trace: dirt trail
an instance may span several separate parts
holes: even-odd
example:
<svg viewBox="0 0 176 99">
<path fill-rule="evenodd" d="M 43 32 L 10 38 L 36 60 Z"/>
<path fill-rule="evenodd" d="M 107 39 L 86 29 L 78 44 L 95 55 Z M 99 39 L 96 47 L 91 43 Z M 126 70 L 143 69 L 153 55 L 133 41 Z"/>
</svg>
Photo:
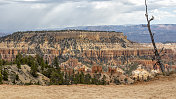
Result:
<svg viewBox="0 0 176 99">
<path fill-rule="evenodd" d="M 145 83 L 140 83 L 132 85 L 109 85 L 105 86 L 87 85 L 80 85 L 62 86 L 34 86 L 36 85 L 28 86 L 6 85 L 1 85 L 0 88 L 0 99 L 176 99 L 176 75 L 173 75 L 169 77 L 159 77 L 152 81 Z"/>
</svg>

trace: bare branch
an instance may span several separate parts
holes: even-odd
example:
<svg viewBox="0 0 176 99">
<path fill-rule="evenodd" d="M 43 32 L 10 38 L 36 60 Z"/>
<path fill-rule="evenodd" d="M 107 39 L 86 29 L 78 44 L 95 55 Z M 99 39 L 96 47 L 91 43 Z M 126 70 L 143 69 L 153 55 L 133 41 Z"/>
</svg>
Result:
<svg viewBox="0 0 176 99">
<path fill-rule="evenodd" d="M 155 56 L 152 56 L 152 61 L 154 61 L 156 59 Z"/>
<path fill-rule="evenodd" d="M 158 63 L 156 62 L 153 67 L 155 70 Z"/>
<path fill-rule="evenodd" d="M 149 20 L 150 22 L 154 20 L 154 16 L 151 16 L 153 17 Z"/>
<path fill-rule="evenodd" d="M 165 56 L 167 54 L 163 53 L 165 54 L 161 55 L 161 57 Z"/>
<path fill-rule="evenodd" d="M 159 55 L 160 54 L 164 51 L 164 46 L 160 51 Z"/>
<path fill-rule="evenodd" d="M 153 20 L 154 20 L 154 16 L 151 16 L 153 17 L 149 19 L 148 8 L 147 4 L 147 0 L 145 0 L 146 14 L 145 13 L 146 18 L 148 25 L 147 23 L 148 30 L 150 35 L 154 50 L 155 57 L 152 59 L 155 59 L 157 61 L 155 65 L 153 66 L 155 67 L 157 63 L 159 65 L 161 70 L 163 73 L 164 75 L 164 66 L 161 61 L 161 58 L 160 53 L 162 52 L 159 53 L 155 43 L 154 36 L 154 35 L 151 30 L 150 22 Z M 163 50 L 163 49 L 162 48 L 162 50 Z"/>
<path fill-rule="evenodd" d="M 166 55 L 166 51 L 165 53 L 161 55 L 161 57 Z"/>
</svg>

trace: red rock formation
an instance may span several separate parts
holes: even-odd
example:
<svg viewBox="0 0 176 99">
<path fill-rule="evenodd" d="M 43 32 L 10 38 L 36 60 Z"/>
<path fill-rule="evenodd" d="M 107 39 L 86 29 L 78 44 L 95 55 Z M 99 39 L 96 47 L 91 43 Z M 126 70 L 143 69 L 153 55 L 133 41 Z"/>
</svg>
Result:
<svg viewBox="0 0 176 99">
<path fill-rule="evenodd" d="M 139 63 L 137 64 L 142 64 L 144 66 L 150 65 L 154 65 L 156 62 L 157 61 L 147 60 L 133 60 L 130 62 Z"/>
<path fill-rule="evenodd" d="M 108 73 L 111 74 L 118 73 L 119 74 L 123 74 L 125 72 L 119 68 L 115 66 L 113 67 L 108 67 Z"/>
<path fill-rule="evenodd" d="M 85 72 L 85 68 L 80 68 L 79 67 L 78 72 Z"/>
<path fill-rule="evenodd" d="M 108 73 L 112 74 L 117 72 L 116 68 L 108 67 Z"/>
<path fill-rule="evenodd" d="M 130 42 L 121 32 L 92 31 L 74 30 L 65 30 L 61 31 L 37 31 L 19 32 L 3 37 L 0 38 L 0 54 L 1 58 L 10 61 L 14 60 L 14 59 L 18 53 L 23 53 L 29 55 L 41 54 L 42 53 L 45 60 L 48 60 L 49 63 L 51 63 L 55 56 L 72 55 L 80 58 L 84 57 L 84 61 L 94 63 L 93 61 L 96 60 L 96 62 L 100 63 L 101 61 L 99 60 L 105 60 L 108 62 L 107 63 L 112 60 L 114 60 L 113 64 L 118 65 L 120 65 L 121 60 L 116 58 L 118 57 L 125 56 L 132 56 L 136 57 L 141 56 L 152 56 L 153 54 L 153 49 L 148 47 L 141 46 L 140 44 Z M 78 60 L 69 60 L 69 65 L 75 67 L 78 62 Z M 167 56 L 165 56 L 168 60 L 170 57 L 169 55 L 173 53 L 173 51 L 169 49 L 166 49 Z M 121 45 L 125 45 L 125 47 L 123 46 Z M 75 56 L 78 55 L 79 53 L 79 56 Z"/>
<path fill-rule="evenodd" d="M 102 73 L 102 67 L 100 66 L 93 66 L 92 69 L 92 73 Z"/>
<path fill-rule="evenodd" d="M 93 50 L 85 50 L 83 51 L 83 55 L 89 58 L 93 57 L 98 59 L 99 58 L 100 58 L 108 60 L 114 59 L 115 57 L 126 56 L 144 56 L 144 55 L 148 56 L 152 56 L 153 54 L 153 50 L 151 49 L 141 49 L 135 50 L 135 49 L 133 50 L 99 50 L 101 51 Z M 9 61 L 15 60 L 14 59 L 18 53 L 22 53 L 31 55 L 33 54 L 29 54 L 27 49 L 0 49 L 0 52 L 1 58 Z M 44 59 L 48 60 L 50 63 L 54 58 L 56 56 L 60 56 L 61 54 L 61 50 L 53 49 L 48 49 L 48 52 L 44 53 Z M 166 49 L 166 54 L 170 54 L 169 55 L 173 53 L 173 51 L 169 49 Z M 75 66 L 76 62 L 79 62 L 75 60 L 69 60 L 71 61 L 69 62 L 74 64 L 71 64 Z M 163 58 L 165 58 L 169 59 L 168 55 L 167 55 Z M 34 53 L 33 53 L 34 55 L 36 54 Z"/>
<path fill-rule="evenodd" d="M 100 51 L 96 50 L 84 50 L 83 53 L 85 56 L 90 57 L 98 58 L 113 59 L 114 57 L 123 56 L 142 56 L 147 55 L 145 56 L 150 56 L 154 55 L 153 53 L 153 49 L 141 49 L 127 50 L 129 49 L 125 50 L 126 49 L 122 50 L 118 50 L 119 49 L 115 50 L 98 50 Z M 171 54 L 174 52 L 170 49 L 166 49 L 165 52 L 166 50 L 166 54 Z"/>
</svg>

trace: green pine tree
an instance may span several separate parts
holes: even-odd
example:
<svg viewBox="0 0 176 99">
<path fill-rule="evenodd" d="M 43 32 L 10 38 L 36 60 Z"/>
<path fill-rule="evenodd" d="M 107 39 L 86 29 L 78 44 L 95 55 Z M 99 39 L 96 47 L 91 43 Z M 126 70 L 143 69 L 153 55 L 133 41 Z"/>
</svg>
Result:
<svg viewBox="0 0 176 99">
<path fill-rule="evenodd" d="M 18 59 L 17 64 L 18 71 L 20 68 L 21 70 L 21 63 Z"/>
<path fill-rule="evenodd" d="M 8 74 L 7 70 L 3 70 L 3 75 L 2 73 L 3 77 L 3 80 L 8 81 Z"/>
<path fill-rule="evenodd" d="M 59 64 L 57 56 L 56 58 L 55 56 L 53 65 L 57 68 L 59 67 Z"/>
<path fill-rule="evenodd" d="M 106 85 L 106 76 L 104 75 L 102 79 L 102 80 L 101 84 L 104 85 Z"/>
<path fill-rule="evenodd" d="M 1 69 L 0 71 L 0 84 L 2 84 L 3 78 L 2 79 Z"/>
<path fill-rule="evenodd" d="M 33 76 L 36 77 L 39 75 L 37 73 L 38 69 L 38 65 L 37 64 L 33 62 L 32 66 L 31 67 L 31 71 L 30 71 Z"/>
</svg>

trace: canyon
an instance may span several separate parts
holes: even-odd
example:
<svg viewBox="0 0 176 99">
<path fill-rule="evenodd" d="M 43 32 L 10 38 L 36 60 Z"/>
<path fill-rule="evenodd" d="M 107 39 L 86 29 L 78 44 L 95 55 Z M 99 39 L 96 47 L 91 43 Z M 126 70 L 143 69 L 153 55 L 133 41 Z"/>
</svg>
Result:
<svg viewBox="0 0 176 99">
<path fill-rule="evenodd" d="M 60 30 L 56 31 L 35 31 L 17 32 L 0 38 L 0 58 L 5 60 L 12 61 L 13 61 L 18 53 L 20 53 L 24 55 L 28 55 L 35 56 L 37 53 L 41 56 L 50 63 L 51 63 L 54 58 L 57 57 L 59 58 L 61 63 L 66 61 L 70 58 L 75 58 L 79 60 L 80 62 L 85 63 L 90 67 L 94 64 L 112 65 L 122 65 L 127 63 L 127 61 L 131 62 L 136 59 L 141 60 L 139 59 L 151 60 L 153 56 L 153 49 L 151 45 L 143 43 L 143 44 L 133 42 L 127 39 L 127 36 L 123 35 L 125 34 L 121 32 L 107 31 L 98 31 L 78 30 Z M 163 59 L 165 59 L 165 63 L 168 63 L 171 58 L 175 57 L 175 52 L 174 48 L 168 47 L 163 50 L 166 54 Z M 163 45 L 158 45 L 158 46 L 161 51 Z"/>
</svg>

